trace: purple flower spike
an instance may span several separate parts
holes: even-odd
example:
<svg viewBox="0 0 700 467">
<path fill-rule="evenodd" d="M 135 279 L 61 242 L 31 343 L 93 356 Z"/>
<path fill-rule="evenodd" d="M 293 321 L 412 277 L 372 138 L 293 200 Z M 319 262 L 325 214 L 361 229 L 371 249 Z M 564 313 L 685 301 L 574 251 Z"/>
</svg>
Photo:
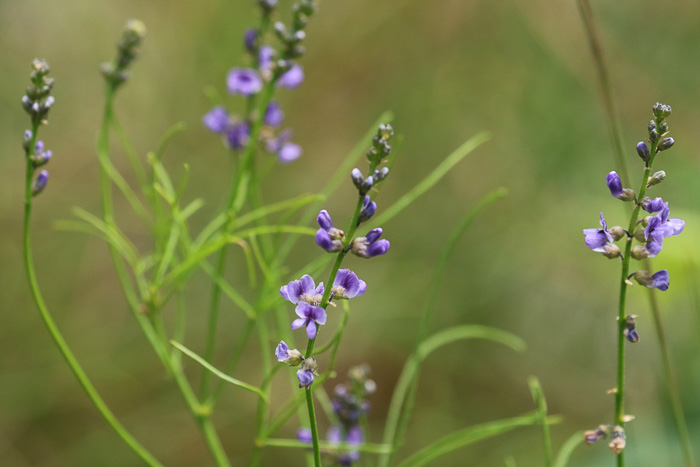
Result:
<svg viewBox="0 0 700 467">
<path fill-rule="evenodd" d="M 322 281 L 317 287 L 310 275 L 304 275 L 300 280 L 296 280 L 291 282 L 287 285 L 281 287 L 280 291 L 282 298 L 289 301 L 294 304 L 298 304 L 301 302 L 305 302 L 314 305 L 318 305 L 325 290 Z"/>
<path fill-rule="evenodd" d="M 305 326 L 307 331 L 307 335 L 309 339 L 315 339 L 317 332 L 317 325 L 325 325 L 327 316 L 324 309 L 318 306 L 313 306 L 306 302 L 300 302 L 296 307 L 295 311 L 299 319 L 294 320 L 291 327 L 292 330 L 298 329 Z"/>
<path fill-rule="evenodd" d="M 284 115 L 279 104 L 272 100 L 268 105 L 264 117 L 264 124 L 275 127 L 280 126 L 283 120 Z"/>
<path fill-rule="evenodd" d="M 623 189 L 621 181 L 618 175 L 614 170 L 607 175 L 606 182 L 610 190 L 612 196 L 619 198 L 623 195 Z"/>
<path fill-rule="evenodd" d="M 304 73 L 302 68 L 299 64 L 294 64 L 288 71 L 278 78 L 277 83 L 279 87 L 290 89 L 295 89 L 301 85 L 304 79 Z"/>
<path fill-rule="evenodd" d="M 297 431 L 297 438 L 298 440 L 303 442 L 310 443 L 312 442 L 312 433 L 310 429 L 306 428 L 299 428 Z"/>
<path fill-rule="evenodd" d="M 605 245 L 614 241 L 611 235 L 607 230 L 607 224 L 601 211 L 600 216 L 600 223 L 603 228 L 601 229 L 584 229 L 583 233 L 585 236 L 585 242 L 587 247 L 596 252 L 605 252 Z"/>
<path fill-rule="evenodd" d="M 224 133 L 225 132 L 229 122 L 229 118 L 227 113 L 224 107 L 217 106 L 205 115 L 202 120 L 203 124 L 211 131 L 218 134 Z"/>
<path fill-rule="evenodd" d="M 348 269 L 340 269 L 338 271 L 331 290 L 336 299 L 348 299 L 360 296 L 364 294 L 366 290 L 366 283 L 358 278 L 355 273 Z"/>
<path fill-rule="evenodd" d="M 46 186 L 48 181 L 49 175 L 48 171 L 42 170 L 38 175 L 32 185 L 32 195 L 38 195 Z"/>
<path fill-rule="evenodd" d="M 227 85 L 229 93 L 234 94 L 238 94 L 248 96 L 258 93 L 262 88 L 262 81 L 256 70 L 250 69 L 234 68 L 228 73 L 227 80 Z"/>
<path fill-rule="evenodd" d="M 234 150 L 240 150 L 244 148 L 248 141 L 250 137 L 250 125 L 246 122 L 242 122 L 229 126 L 226 130 L 226 139 L 230 148 Z"/>
<path fill-rule="evenodd" d="M 314 381 L 314 375 L 312 371 L 308 370 L 302 368 L 297 371 L 297 377 L 299 381 L 299 388 L 305 387 L 308 388 Z"/>
<path fill-rule="evenodd" d="M 287 164 L 292 162 L 297 159 L 302 155 L 302 148 L 298 145 L 294 143 L 285 143 L 281 148 L 278 153 L 278 161 L 283 164 Z"/>
</svg>

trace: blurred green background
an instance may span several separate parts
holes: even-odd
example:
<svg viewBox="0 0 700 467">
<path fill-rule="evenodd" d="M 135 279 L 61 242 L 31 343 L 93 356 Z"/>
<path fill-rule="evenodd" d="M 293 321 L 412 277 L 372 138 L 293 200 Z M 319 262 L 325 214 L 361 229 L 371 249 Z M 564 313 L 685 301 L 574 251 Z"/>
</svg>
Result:
<svg viewBox="0 0 700 467">
<path fill-rule="evenodd" d="M 299 90 L 278 95 L 304 154 L 294 165 L 275 167 L 266 184 L 266 200 L 273 201 L 316 191 L 383 110 L 395 111 L 394 128 L 406 137 L 396 166 L 377 200 L 381 210 L 418 182 L 448 153 L 479 130 L 491 130 L 493 138 L 454 169 L 440 185 L 383 228 L 393 247 L 388 255 L 365 263 L 352 258 L 347 264 L 369 283 L 367 295 L 353 303 L 353 314 L 339 353 L 339 381 L 350 366 L 367 361 L 378 385 L 370 416 L 371 440 L 378 443 L 393 387 L 414 342 L 420 308 L 441 247 L 460 217 L 487 191 L 505 185 L 511 194 L 478 217 L 454 256 L 439 299 L 435 330 L 464 322 L 491 325 L 525 338 L 529 349 L 521 355 L 489 342 L 456 343 L 438 352 L 425 364 L 404 455 L 455 429 L 520 414 L 533 408 L 526 377 L 539 376 L 553 414 L 563 414 L 565 422 L 552 428 L 555 448 L 576 431 L 611 422 L 614 400 L 604 392 L 615 384 L 615 325 L 619 264 L 588 251 L 580 229 L 596 226 L 601 209 L 611 224 L 625 224 L 626 208 L 610 196 L 603 180 L 614 162 L 591 53 L 574 1 L 324 1 L 307 30 L 306 82 Z M 117 113 L 141 154 L 155 148 L 163 131 L 178 120 L 188 125 L 167 152 L 166 164 L 177 177 L 186 161 L 192 167 L 187 199 L 203 198 L 208 204 L 192 221 L 200 228 L 220 206 L 229 188 L 231 161 L 225 148 L 199 122 L 210 106 L 202 90 L 212 84 L 223 92 L 226 70 L 242 63 L 241 32 L 258 20 L 254 1 L 0 1 L 0 284 L 0 460 L 7 466 L 138 465 L 137 460 L 99 416 L 56 351 L 29 296 L 21 261 L 21 227 L 24 164 L 20 139 L 29 122 L 19 103 L 35 55 L 51 63 L 57 104 L 40 136 L 54 152 L 49 187 L 35 202 L 34 235 L 37 270 L 48 304 L 84 367 L 120 420 L 167 465 L 209 465 L 211 458 L 174 385 L 168 379 L 126 307 L 105 245 L 96 239 L 53 229 L 56 220 L 69 219 L 74 205 L 99 213 L 98 174 L 95 145 L 104 96 L 98 64 L 115 56 L 115 43 L 127 18 L 142 18 L 150 31 L 130 81 L 117 98 Z M 655 163 L 669 178 L 653 191 L 671 202 L 672 215 L 688 221 L 684 234 L 669 240 L 654 265 L 670 270 L 672 288 L 659 299 L 694 446 L 700 446 L 699 350 L 700 315 L 692 293 L 697 293 L 698 231 L 700 116 L 700 3 L 689 0 L 662 3 L 645 0 L 634 2 L 593 2 L 606 52 L 635 188 L 642 171 L 633 146 L 644 137 L 653 102 L 660 100 L 673 106 L 670 128 L 677 144 Z M 630 290 L 629 310 L 639 315 L 640 344 L 628 347 L 628 412 L 638 417 L 628 425 L 628 465 L 682 465 L 645 291 L 637 285 Z M 525 427 L 444 458 L 436 465 L 501 465 L 510 456 L 522 467 L 542 464 L 540 430 Z M 253 437 L 255 405 L 253 395 L 231 389 L 214 416 L 234 465 L 246 465 Z M 198 275 L 188 290 L 189 316 L 186 344 L 202 353 L 209 289 L 207 281 Z M 243 315 L 225 304 L 218 341 L 221 358 L 233 346 Z M 613 458 L 605 445 L 577 449 L 570 465 L 612 465 Z M 353 188 L 349 182 L 326 204 L 338 223 L 351 214 Z M 258 343 L 252 340 L 236 377 L 255 383 L 260 379 Z M 302 465 L 299 452 L 268 448 L 264 465 Z M 320 253 L 311 240 L 300 241 L 289 265 L 293 271 Z M 129 235 L 144 239 L 140 225 L 128 213 L 119 217 Z M 239 260 L 229 279 L 246 290 L 245 270 Z M 282 377 L 273 410 L 289 396 Z M 127 160 L 115 149 L 115 164 L 128 173 Z M 293 438 L 297 425 L 289 422 L 280 435 Z M 199 374 L 195 364 L 187 364 L 193 378 Z"/>
</svg>

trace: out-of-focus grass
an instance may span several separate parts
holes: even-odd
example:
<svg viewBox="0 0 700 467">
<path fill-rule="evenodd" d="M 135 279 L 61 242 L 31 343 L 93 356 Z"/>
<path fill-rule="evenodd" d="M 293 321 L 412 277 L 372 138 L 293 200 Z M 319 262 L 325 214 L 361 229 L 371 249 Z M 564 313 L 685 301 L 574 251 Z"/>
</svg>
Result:
<svg viewBox="0 0 700 467">
<path fill-rule="evenodd" d="M 473 341 L 438 356 L 422 373 L 414 419 L 406 446 L 424 444 L 455 429 L 519 414 L 532 408 L 526 377 L 539 376 L 552 414 L 564 414 L 565 422 L 551 429 L 555 448 L 573 432 L 610 421 L 614 401 L 604 391 L 614 385 L 614 324 L 618 265 L 586 250 L 580 230 L 595 225 L 602 209 L 611 224 L 623 223 L 624 207 L 608 195 L 603 181 L 613 162 L 588 46 L 573 2 L 358 0 L 351 2 L 323 2 L 308 31 L 308 56 L 303 59 L 307 80 L 300 90 L 279 97 L 305 155 L 292 166 L 275 168 L 265 189 L 270 202 L 317 190 L 381 110 L 395 111 L 395 128 L 406 136 L 401 155 L 378 200 L 380 210 L 413 186 L 449 152 L 478 131 L 490 130 L 495 138 L 452 171 L 441 185 L 384 227 L 393 248 L 387 257 L 349 264 L 370 286 L 356 306 L 338 356 L 341 372 L 363 360 L 371 364 L 378 387 L 369 421 L 378 436 L 395 380 L 413 343 L 421 304 L 442 243 L 463 213 L 489 189 L 506 185 L 512 195 L 479 216 L 456 253 L 437 305 L 436 329 L 461 322 L 498 326 L 526 339 L 529 350 L 521 355 Z M 178 120 L 188 125 L 165 155 L 165 162 L 176 175 L 185 161 L 192 167 L 188 197 L 203 197 L 208 203 L 193 221 L 201 227 L 225 197 L 230 169 L 229 155 L 199 123 L 209 104 L 201 89 L 211 84 L 223 90 L 225 71 L 241 62 L 240 33 L 255 20 L 253 1 L 0 1 L 0 221 L 1 341 L 0 456 L 12 465 L 129 465 L 136 462 L 94 410 L 55 351 L 29 299 L 20 260 L 22 173 L 21 136 L 27 121 L 19 104 L 33 56 L 45 57 L 52 64 L 57 103 L 41 136 L 53 151 L 50 185 L 35 204 L 35 256 L 49 305 L 84 366 L 122 421 L 168 465 L 194 465 L 209 457 L 180 400 L 127 311 L 104 246 L 96 240 L 50 229 L 55 220 L 68 218 L 74 204 L 97 212 L 98 168 L 94 151 L 102 100 L 98 63 L 114 56 L 114 45 L 126 18 L 144 19 L 150 32 L 130 82 L 118 98 L 117 113 L 141 154 L 156 146 L 161 132 Z M 671 271 L 672 288 L 660 297 L 693 440 L 700 436 L 697 364 L 697 330 L 684 276 L 688 259 L 697 261 L 699 142 L 700 5 L 687 0 L 663 6 L 647 0 L 631 4 L 594 2 L 607 52 L 633 179 L 639 178 L 634 145 L 644 134 L 652 103 L 662 100 L 675 108 L 669 123 L 677 143 L 657 164 L 669 177 L 654 193 L 669 198 L 674 215 L 688 220 L 685 233 L 669 242 L 655 264 Z M 641 342 L 629 351 L 629 411 L 638 417 L 629 427 L 628 462 L 637 465 L 675 465 L 680 458 L 644 295 L 634 287 L 629 308 L 639 315 Z M 443 462 L 469 459 L 471 465 L 500 465 L 509 454 L 522 466 L 540 463 L 539 430 L 529 428 L 475 446 Z M 223 399 L 215 420 L 234 463 L 246 464 L 255 409 L 253 396 L 236 393 Z M 190 286 L 187 346 L 201 341 L 205 327 L 206 279 L 198 276 Z M 576 450 L 572 465 L 593 465 L 610 460 L 606 448 Z M 350 183 L 327 203 L 335 218 L 351 214 Z M 222 310 L 221 343 L 233 343 L 242 316 Z M 259 373 L 256 342 L 236 377 L 253 383 Z M 290 263 L 298 268 L 319 251 L 307 241 L 299 242 Z M 139 234 L 138 222 L 120 201 L 119 219 L 130 234 Z M 289 453 L 269 448 L 265 460 L 289 459 Z M 244 267 L 229 276 L 240 285 L 247 281 Z M 118 167 L 128 171 L 128 161 L 115 149 Z M 292 436 L 296 427 L 289 425 L 281 435 Z"/>
</svg>

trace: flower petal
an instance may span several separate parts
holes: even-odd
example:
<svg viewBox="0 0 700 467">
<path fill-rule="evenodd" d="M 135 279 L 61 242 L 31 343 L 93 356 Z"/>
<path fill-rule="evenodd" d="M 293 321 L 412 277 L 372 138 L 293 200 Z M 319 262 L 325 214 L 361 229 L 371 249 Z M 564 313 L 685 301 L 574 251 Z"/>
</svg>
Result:
<svg viewBox="0 0 700 467">
<path fill-rule="evenodd" d="M 295 319 L 292 324 L 291 327 L 292 330 L 295 330 L 300 328 L 304 326 L 307 320 L 303 318 L 299 318 L 301 319 Z"/>
<path fill-rule="evenodd" d="M 316 337 L 317 331 L 317 326 L 315 322 L 311 320 L 310 319 L 306 327 L 307 335 L 308 339 L 313 339 Z"/>
</svg>

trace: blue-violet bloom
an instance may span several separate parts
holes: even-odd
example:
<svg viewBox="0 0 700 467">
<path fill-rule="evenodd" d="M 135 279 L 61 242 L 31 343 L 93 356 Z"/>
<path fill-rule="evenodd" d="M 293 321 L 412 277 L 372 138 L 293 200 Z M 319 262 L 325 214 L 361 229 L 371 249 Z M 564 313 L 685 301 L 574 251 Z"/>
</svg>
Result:
<svg viewBox="0 0 700 467">
<path fill-rule="evenodd" d="M 605 252 L 605 245 L 613 242 L 613 237 L 608 231 L 606 222 L 602 211 L 600 214 L 600 223 L 603 228 L 601 229 L 596 229 L 592 228 L 583 230 L 583 234 L 585 235 L 585 245 L 595 252 Z"/>
<path fill-rule="evenodd" d="M 332 220 L 329 214 L 326 210 L 320 210 L 317 220 L 321 228 L 317 231 L 315 239 L 317 244 L 325 250 L 329 252 L 337 252 L 343 249 L 343 243 L 342 239 L 346 236 L 343 231 L 334 227 Z"/>
<path fill-rule="evenodd" d="M 299 64 L 294 64 L 288 71 L 278 78 L 277 83 L 279 87 L 290 89 L 295 89 L 301 85 L 304 79 L 304 73 L 302 68 Z"/>
<path fill-rule="evenodd" d="M 38 175 L 32 185 L 32 195 L 38 195 L 46 186 L 48 181 L 49 175 L 48 171 L 42 169 Z"/>
<path fill-rule="evenodd" d="M 290 349 L 284 341 L 280 341 L 275 351 L 275 355 L 279 362 L 285 363 L 291 366 L 298 366 L 303 362 L 304 358 L 300 351 L 296 349 Z"/>
<path fill-rule="evenodd" d="M 352 240 L 351 251 L 356 255 L 360 257 L 367 258 L 385 254 L 390 249 L 390 243 L 388 240 L 384 239 L 379 240 L 383 232 L 382 228 L 374 228 L 364 237 L 357 237 Z"/>
<path fill-rule="evenodd" d="M 657 272 L 652 275 L 648 272 L 643 270 L 641 270 L 634 273 L 634 277 L 637 281 L 639 283 L 649 288 L 655 288 L 664 291 L 668 290 L 669 286 L 669 275 L 667 270 L 662 270 Z"/>
<path fill-rule="evenodd" d="M 299 381 L 299 388 L 306 387 L 307 389 L 313 383 L 315 378 L 318 374 L 317 372 L 318 366 L 314 357 L 309 357 L 302 362 L 301 368 L 297 372 L 297 377 Z"/>
<path fill-rule="evenodd" d="M 361 296 L 365 293 L 367 287 L 365 282 L 359 279 L 355 273 L 348 269 L 339 269 L 335 278 L 331 291 L 335 299 L 348 299 Z"/>
<path fill-rule="evenodd" d="M 230 148 L 234 150 L 240 150 L 244 148 L 250 138 L 251 133 L 250 130 L 250 125 L 246 122 L 240 122 L 229 126 L 226 130 L 226 140 Z"/>
<path fill-rule="evenodd" d="M 272 100 L 268 105 L 264 117 L 264 124 L 275 127 L 280 126 L 283 120 L 284 115 L 278 103 Z"/>
<path fill-rule="evenodd" d="M 299 280 L 291 281 L 290 283 L 280 288 L 281 297 L 296 305 L 302 302 L 305 302 L 314 305 L 319 305 L 325 290 L 323 282 L 316 286 L 313 279 L 309 275 L 305 275 Z"/>
<path fill-rule="evenodd" d="M 258 93 L 262 88 L 262 80 L 256 71 L 252 69 L 235 68 L 230 70 L 227 77 L 227 87 L 230 94 L 239 94 L 245 96 L 249 96 Z"/>
<path fill-rule="evenodd" d="M 311 430 L 307 428 L 299 428 L 297 431 L 297 439 L 302 442 L 311 443 L 313 439 Z"/>
<path fill-rule="evenodd" d="M 229 123 L 229 117 L 225 108 L 221 106 L 217 106 L 207 113 L 202 119 L 203 124 L 211 131 L 215 133 L 220 134 L 225 132 Z"/>
<path fill-rule="evenodd" d="M 307 335 L 309 339 L 314 339 L 317 333 L 318 325 L 325 325 L 327 316 L 325 310 L 321 307 L 312 305 L 306 302 L 300 302 L 294 310 L 299 318 L 294 320 L 291 327 L 292 330 L 298 329 L 302 327 L 306 327 Z"/>
<path fill-rule="evenodd" d="M 362 223 L 370 219 L 374 214 L 376 212 L 377 206 L 376 202 L 371 201 L 370 195 L 365 195 L 362 206 L 361 211 L 358 222 Z"/>
</svg>

